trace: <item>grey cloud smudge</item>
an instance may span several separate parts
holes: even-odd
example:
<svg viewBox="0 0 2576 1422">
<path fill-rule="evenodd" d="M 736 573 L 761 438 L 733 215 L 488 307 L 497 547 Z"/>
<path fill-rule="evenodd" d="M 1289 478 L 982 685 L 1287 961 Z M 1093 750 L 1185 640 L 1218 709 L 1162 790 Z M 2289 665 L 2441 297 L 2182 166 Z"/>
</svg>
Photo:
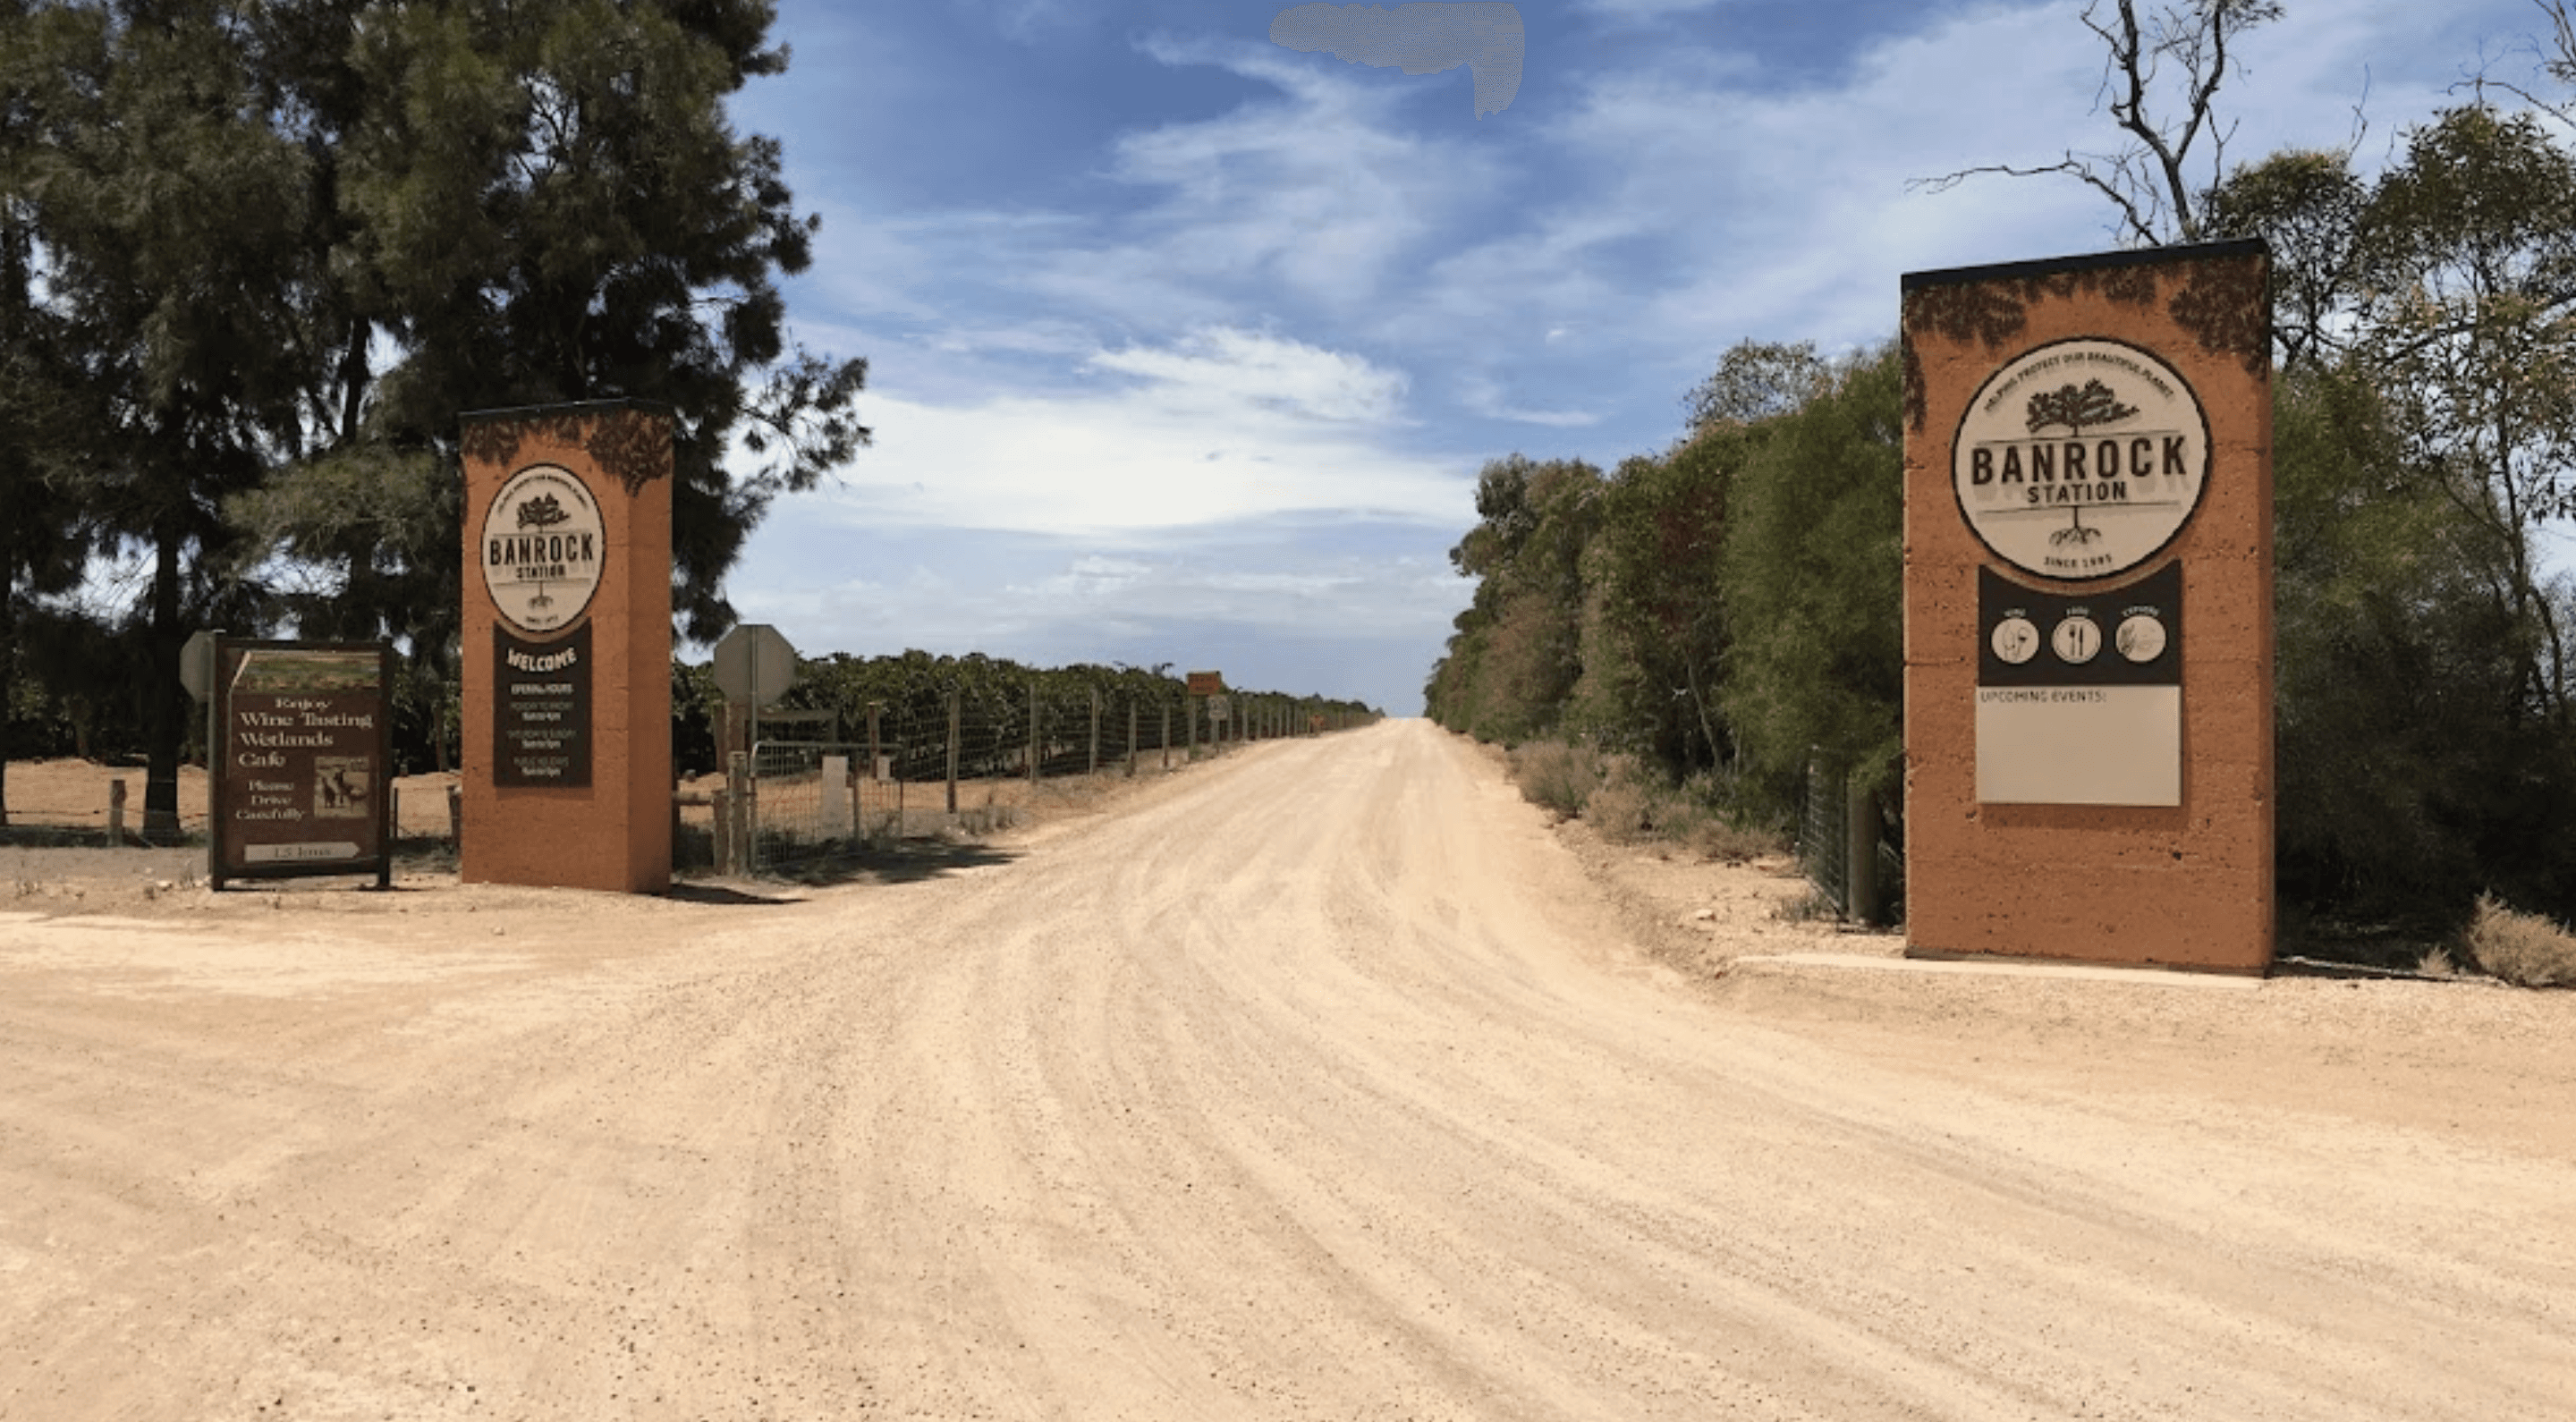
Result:
<svg viewBox="0 0 2576 1422">
<path fill-rule="evenodd" d="M 1272 42 L 1302 52 L 1329 52 L 1348 62 L 1403 69 L 1408 74 L 1427 74 L 1469 64 L 1473 78 L 1475 117 L 1502 111 L 1515 97 L 1521 79 L 1525 40 L 1523 23 L 1515 5 L 1492 0 L 1439 3 L 1404 3 L 1389 11 L 1375 5 L 1311 3 L 1294 6 L 1276 15 L 1269 33 Z"/>
</svg>

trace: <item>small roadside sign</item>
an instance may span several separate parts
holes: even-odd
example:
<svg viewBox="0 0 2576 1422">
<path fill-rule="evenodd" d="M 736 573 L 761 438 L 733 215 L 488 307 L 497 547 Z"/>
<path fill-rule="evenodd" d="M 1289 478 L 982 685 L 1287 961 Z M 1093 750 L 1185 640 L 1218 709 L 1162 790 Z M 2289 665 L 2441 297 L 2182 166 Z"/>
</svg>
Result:
<svg viewBox="0 0 2576 1422">
<path fill-rule="evenodd" d="M 1222 674 L 1217 671 L 1194 671 L 1187 673 L 1186 688 L 1187 694 L 1193 696 L 1217 696 L 1225 690 Z"/>
<path fill-rule="evenodd" d="M 712 676 L 728 700 L 749 701 L 756 709 L 776 701 L 798 679 L 797 651 L 774 626 L 763 624 L 740 624 L 726 634 L 713 648 Z"/>
<path fill-rule="evenodd" d="M 208 700 L 214 677 L 216 632 L 201 630 L 190 637 L 182 649 L 180 659 L 180 677 L 183 685 L 194 701 L 203 702 Z"/>
<path fill-rule="evenodd" d="M 1229 719 L 1230 707 L 1229 697 L 1223 694 L 1208 696 L 1208 716 L 1213 723 L 1224 723 Z"/>
</svg>

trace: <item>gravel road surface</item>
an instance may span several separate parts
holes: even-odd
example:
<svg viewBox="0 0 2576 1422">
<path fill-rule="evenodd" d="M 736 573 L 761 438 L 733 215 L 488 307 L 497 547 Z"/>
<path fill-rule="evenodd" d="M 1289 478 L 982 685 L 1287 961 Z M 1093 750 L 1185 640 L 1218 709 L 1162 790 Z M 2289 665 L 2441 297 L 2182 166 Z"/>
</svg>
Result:
<svg viewBox="0 0 2576 1422">
<path fill-rule="evenodd" d="M 2466 987 L 2406 1001 L 2472 1004 L 2482 1071 L 2438 1078 L 2475 1122 L 2265 1092 L 2266 1049 L 2194 1034 L 2199 1012 L 2305 1014 L 2342 1053 L 2334 984 L 2053 982 L 2059 1021 L 2110 994 L 2153 1006 L 2103 1020 L 2174 1023 L 2157 1055 L 2063 1031 L 2063 1072 L 2045 1031 L 1979 999 L 1874 1035 L 1845 1009 L 1867 968 L 1768 969 L 1714 982 L 1642 950 L 1593 876 L 1478 753 L 1421 722 L 1260 746 L 1017 842 L 981 863 L 903 883 L 667 900 L 434 884 L 393 894 L 181 891 L 104 914 L 26 888 L 0 905 L 0 1418 L 2558 1419 L 2576 1416 L 2576 1098 L 2482 1079 L 2511 1051 L 2564 1068 L 2574 1014 Z M 2168 1081 L 2105 1081 L 2103 1063 L 2190 1060 Z M 1950 989 L 1930 976 L 1875 990 L 1887 1008 Z"/>
</svg>

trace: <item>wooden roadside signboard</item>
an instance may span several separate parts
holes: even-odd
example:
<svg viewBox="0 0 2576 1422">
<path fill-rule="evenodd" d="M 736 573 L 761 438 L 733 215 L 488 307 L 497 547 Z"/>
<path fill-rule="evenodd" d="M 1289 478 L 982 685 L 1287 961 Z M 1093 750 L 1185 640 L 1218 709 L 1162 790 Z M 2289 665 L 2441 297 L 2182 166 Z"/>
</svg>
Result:
<svg viewBox="0 0 2576 1422">
<path fill-rule="evenodd" d="M 231 880 L 374 874 L 379 888 L 389 887 L 392 845 L 389 710 L 393 655 L 389 644 L 261 641 L 218 637 L 214 643 L 215 752 L 211 757 L 209 879 L 218 891 Z"/>
<path fill-rule="evenodd" d="M 1187 674 L 1186 685 L 1187 694 L 1194 697 L 1218 696 L 1226 690 L 1221 672 L 1215 671 L 1192 671 Z"/>
</svg>

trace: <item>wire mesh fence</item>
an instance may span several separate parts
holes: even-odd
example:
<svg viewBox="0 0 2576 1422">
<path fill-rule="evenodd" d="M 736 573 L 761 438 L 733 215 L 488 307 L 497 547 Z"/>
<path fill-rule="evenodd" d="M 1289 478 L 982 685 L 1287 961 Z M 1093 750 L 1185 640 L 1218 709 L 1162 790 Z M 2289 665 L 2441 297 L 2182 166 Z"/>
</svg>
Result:
<svg viewBox="0 0 2576 1422">
<path fill-rule="evenodd" d="M 1807 880 L 1839 915 L 1849 913 L 1849 822 L 1844 767 L 1818 753 L 1809 759 L 1798 846 L 1800 863 Z"/>
<path fill-rule="evenodd" d="M 1861 789 L 1858 769 L 1848 756 L 1814 747 L 1808 762 L 1797 849 L 1804 876 L 1839 917 L 1867 925 L 1903 921 L 1905 859 L 1900 845 L 1893 841 L 1878 797 Z"/>
</svg>

